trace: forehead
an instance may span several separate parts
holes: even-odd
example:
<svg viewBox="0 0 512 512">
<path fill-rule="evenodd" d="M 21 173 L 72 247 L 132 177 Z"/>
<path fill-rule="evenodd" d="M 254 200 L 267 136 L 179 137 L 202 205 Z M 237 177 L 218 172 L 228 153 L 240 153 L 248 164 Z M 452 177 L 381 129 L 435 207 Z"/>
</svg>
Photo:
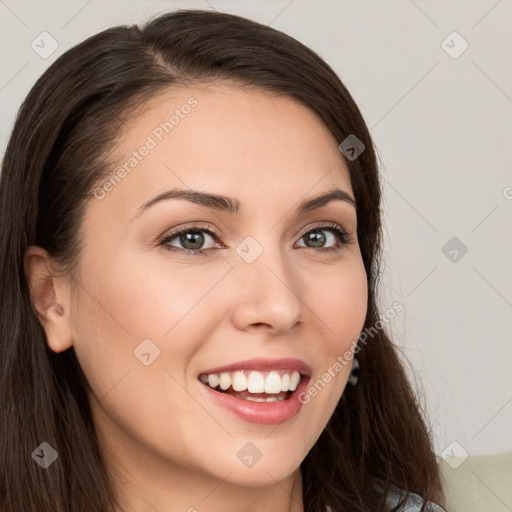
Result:
<svg viewBox="0 0 512 512">
<path fill-rule="evenodd" d="M 112 172 L 124 168 L 122 181 L 108 195 L 113 202 L 122 199 L 126 203 L 138 203 L 171 187 L 200 189 L 237 197 L 242 204 L 265 200 L 276 201 L 298 200 L 308 194 L 339 187 L 351 192 L 348 169 L 338 149 L 338 143 L 314 112 L 292 98 L 260 89 L 219 84 L 166 90 L 142 106 L 125 126 L 117 141 Z"/>
</svg>

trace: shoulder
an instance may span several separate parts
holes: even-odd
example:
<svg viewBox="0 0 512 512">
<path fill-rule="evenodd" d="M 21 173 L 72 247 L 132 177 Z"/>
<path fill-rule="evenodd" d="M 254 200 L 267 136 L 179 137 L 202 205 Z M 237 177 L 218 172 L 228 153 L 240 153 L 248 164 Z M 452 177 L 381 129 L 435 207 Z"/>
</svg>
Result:
<svg viewBox="0 0 512 512">
<path fill-rule="evenodd" d="M 396 512 L 447 512 L 443 507 L 433 502 L 426 502 L 423 509 L 422 508 L 423 499 L 416 493 L 409 492 L 409 494 L 405 504 L 400 507 Z M 386 497 L 386 508 L 389 510 L 393 510 L 401 499 L 407 494 L 406 491 L 391 484 L 391 490 Z M 378 490 L 383 492 L 384 490 L 381 482 L 377 480 L 376 485 Z M 325 512 L 335 512 L 329 506 Z"/>
<path fill-rule="evenodd" d="M 422 507 L 423 500 L 418 494 L 410 493 L 406 502 L 397 512 L 446 512 L 444 508 L 433 502 L 426 502 L 423 510 Z M 394 507 L 406 494 L 406 492 L 394 486 L 392 490 L 388 495 L 386 499 L 386 504 L 390 507 Z"/>
</svg>

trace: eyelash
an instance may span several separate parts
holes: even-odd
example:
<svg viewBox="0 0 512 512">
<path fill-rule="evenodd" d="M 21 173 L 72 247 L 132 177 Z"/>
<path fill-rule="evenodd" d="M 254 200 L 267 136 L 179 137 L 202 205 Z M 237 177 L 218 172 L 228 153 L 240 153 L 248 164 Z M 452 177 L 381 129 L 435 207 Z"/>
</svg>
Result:
<svg viewBox="0 0 512 512">
<path fill-rule="evenodd" d="M 206 227 L 194 226 L 189 226 L 178 231 L 169 234 L 159 241 L 159 245 L 172 252 L 180 252 L 189 255 L 208 255 L 209 249 L 194 250 L 176 247 L 168 245 L 169 242 L 182 234 L 190 232 L 197 232 L 206 233 L 216 240 L 219 236 L 211 225 L 207 224 Z M 328 223 L 312 227 L 305 231 L 300 235 L 299 240 L 309 233 L 315 231 L 330 231 L 335 234 L 342 246 L 320 248 L 304 247 L 304 249 L 315 253 L 320 252 L 338 252 L 342 249 L 344 245 L 352 243 L 353 239 L 349 232 L 348 232 L 340 226 L 334 223 Z"/>
</svg>

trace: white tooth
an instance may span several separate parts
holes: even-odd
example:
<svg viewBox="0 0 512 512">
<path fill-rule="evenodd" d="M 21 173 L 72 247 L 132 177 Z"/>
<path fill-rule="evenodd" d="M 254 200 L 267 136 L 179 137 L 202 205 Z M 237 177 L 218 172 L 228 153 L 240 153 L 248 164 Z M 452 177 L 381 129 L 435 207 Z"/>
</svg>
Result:
<svg viewBox="0 0 512 512">
<path fill-rule="evenodd" d="M 242 372 L 238 371 L 234 373 L 232 381 L 232 386 L 235 391 L 245 391 L 247 388 L 247 377 Z"/>
<path fill-rule="evenodd" d="M 266 398 L 248 396 L 242 399 L 245 400 L 255 402 L 275 402 L 279 401 L 286 400 L 286 397 L 278 396 Z"/>
<path fill-rule="evenodd" d="M 250 393 L 263 393 L 265 388 L 263 375 L 259 372 L 253 370 L 249 375 L 247 383 L 247 388 Z"/>
<path fill-rule="evenodd" d="M 223 391 L 227 389 L 231 386 L 232 382 L 231 376 L 227 373 L 221 373 L 220 376 L 219 381 L 220 387 Z"/>
<path fill-rule="evenodd" d="M 276 394 L 281 392 L 281 378 L 277 372 L 271 371 L 268 375 L 265 380 L 264 389 L 265 393 Z"/>
<path fill-rule="evenodd" d="M 218 386 L 219 382 L 219 376 L 216 374 L 211 374 L 209 375 L 208 376 L 208 383 L 211 388 L 214 388 Z"/>
<path fill-rule="evenodd" d="M 287 391 L 289 390 L 290 380 L 290 375 L 288 374 L 283 374 L 285 375 L 281 376 L 281 391 Z"/>
<path fill-rule="evenodd" d="M 291 376 L 290 379 L 289 391 L 294 391 L 297 387 L 298 384 L 300 380 L 300 374 L 298 371 L 294 371 Z"/>
<path fill-rule="evenodd" d="M 256 402 L 265 402 L 266 400 L 265 398 L 255 397 L 247 396 L 249 397 L 245 397 L 244 400 Z"/>
<path fill-rule="evenodd" d="M 206 375 L 202 374 L 200 377 L 200 379 L 203 383 L 207 383 L 208 381 L 208 377 Z"/>
</svg>

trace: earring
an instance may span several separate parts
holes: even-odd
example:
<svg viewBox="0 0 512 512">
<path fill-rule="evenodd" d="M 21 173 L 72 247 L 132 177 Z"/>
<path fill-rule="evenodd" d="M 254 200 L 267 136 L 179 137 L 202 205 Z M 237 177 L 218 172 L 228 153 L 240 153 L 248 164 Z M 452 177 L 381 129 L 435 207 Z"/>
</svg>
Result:
<svg viewBox="0 0 512 512">
<path fill-rule="evenodd" d="M 359 375 L 360 364 L 357 358 L 354 357 L 353 362 L 352 368 L 349 376 L 348 381 L 352 386 L 356 386 L 358 381 Z"/>
</svg>

